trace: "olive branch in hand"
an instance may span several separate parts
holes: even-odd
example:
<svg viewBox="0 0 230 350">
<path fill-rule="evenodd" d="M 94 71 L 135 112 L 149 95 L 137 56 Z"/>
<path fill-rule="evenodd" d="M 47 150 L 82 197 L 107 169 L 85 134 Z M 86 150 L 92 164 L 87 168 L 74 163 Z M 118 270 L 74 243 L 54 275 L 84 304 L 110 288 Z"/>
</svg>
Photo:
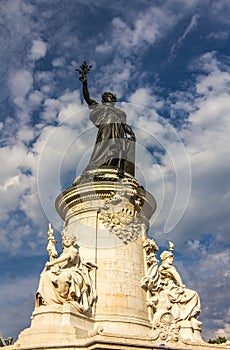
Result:
<svg viewBox="0 0 230 350">
<path fill-rule="evenodd" d="M 82 65 L 79 68 L 79 69 L 74 70 L 77 72 L 81 75 L 79 79 L 79 80 L 84 81 L 87 79 L 87 75 L 90 71 L 90 69 L 94 66 L 92 65 L 88 65 L 86 61 L 84 61 Z"/>
</svg>

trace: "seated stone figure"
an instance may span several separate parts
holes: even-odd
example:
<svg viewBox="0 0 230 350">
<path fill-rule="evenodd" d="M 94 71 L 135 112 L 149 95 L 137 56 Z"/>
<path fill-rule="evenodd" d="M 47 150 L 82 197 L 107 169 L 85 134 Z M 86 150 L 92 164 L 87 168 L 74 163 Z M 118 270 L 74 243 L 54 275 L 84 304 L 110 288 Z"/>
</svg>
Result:
<svg viewBox="0 0 230 350">
<path fill-rule="evenodd" d="M 172 340 L 176 341 L 181 338 L 181 339 L 194 341 L 202 341 L 200 334 L 200 330 L 201 322 L 197 320 L 201 310 L 199 297 L 196 291 L 189 289 L 184 285 L 180 276 L 173 264 L 174 257 L 173 254 L 174 245 L 170 242 L 170 251 L 163 251 L 160 256 L 162 262 L 159 267 L 156 257 L 156 252 L 158 248 L 153 240 L 146 239 L 144 246 L 146 253 L 146 259 L 148 275 L 142 279 L 142 286 L 148 293 L 148 297 L 147 304 L 151 311 L 151 321 L 153 325 L 153 334 L 155 338 L 160 337 L 164 340 Z"/>
<path fill-rule="evenodd" d="M 172 308 L 172 312 L 174 317 L 176 321 L 186 320 L 190 320 L 199 316 L 201 308 L 200 307 L 200 300 L 198 294 L 194 291 L 186 288 L 182 281 L 180 276 L 173 264 L 174 257 L 172 251 L 165 251 L 161 253 L 160 257 L 162 261 L 159 271 L 161 279 L 162 286 L 164 290 L 167 290 L 168 301 Z"/>
<path fill-rule="evenodd" d="M 38 289 L 36 295 L 36 306 L 57 304 L 72 303 L 80 313 L 90 313 L 92 306 L 96 299 L 96 294 L 90 273 L 96 266 L 95 264 L 82 261 L 81 257 L 79 253 L 79 248 L 74 239 L 69 236 L 63 231 L 62 239 L 63 251 L 57 259 L 52 257 L 51 261 L 47 262 L 44 270 L 41 274 Z"/>
</svg>

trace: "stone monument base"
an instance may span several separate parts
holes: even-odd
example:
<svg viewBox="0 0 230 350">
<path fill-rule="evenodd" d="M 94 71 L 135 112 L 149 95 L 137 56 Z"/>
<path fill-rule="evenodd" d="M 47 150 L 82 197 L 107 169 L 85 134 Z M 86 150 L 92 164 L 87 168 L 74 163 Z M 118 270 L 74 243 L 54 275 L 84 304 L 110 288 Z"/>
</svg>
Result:
<svg viewBox="0 0 230 350">
<path fill-rule="evenodd" d="M 14 350 L 18 349 L 23 350 L 57 350 L 55 349 L 64 350 L 100 350 L 104 349 L 109 350 L 129 350 L 133 349 L 140 350 L 156 350 L 160 349 L 175 350 L 222 350 L 227 349 L 227 345 L 220 345 L 210 344 L 203 342 L 199 343 L 185 342 L 180 341 L 176 342 L 158 343 L 149 337 L 139 335 L 139 336 L 128 337 L 105 333 L 100 329 L 92 330 L 86 338 L 77 338 L 77 331 L 74 327 L 66 326 L 51 326 L 47 327 L 41 325 L 27 329 L 20 334 L 18 341 L 14 344 L 7 347 L 7 350 Z"/>
<path fill-rule="evenodd" d="M 21 332 L 17 341 L 15 344 L 16 347 L 28 348 L 28 344 L 39 346 L 52 346 L 55 344 L 58 346 L 70 343 L 72 344 L 76 342 L 76 339 L 89 337 L 90 332 L 94 334 L 94 320 L 82 314 L 76 313 L 75 307 L 70 304 L 62 304 L 64 305 L 41 306 L 35 308 L 31 318 L 31 327 L 26 329 Z"/>
<path fill-rule="evenodd" d="M 102 324 L 93 318 L 77 313 L 75 307 L 69 303 L 63 305 L 41 306 L 35 308 L 31 318 L 31 326 L 21 332 L 17 340 L 14 344 L 7 347 L 8 350 L 66 350 L 100 350 L 104 349 L 111 350 L 129 350 L 133 349 L 140 350 L 156 350 L 160 349 L 177 350 L 224 350 L 228 346 L 222 345 L 209 344 L 202 341 L 193 342 L 180 338 L 175 341 L 169 341 L 162 336 L 161 339 L 154 340 L 153 330 L 149 329 L 149 331 L 145 328 L 143 334 L 132 332 L 126 335 L 125 332 L 121 332 L 121 328 L 118 322 L 114 322 L 114 329 L 104 331 L 103 327 L 106 323 Z"/>
<path fill-rule="evenodd" d="M 68 304 L 63 305 L 41 306 L 35 308 L 31 318 L 31 326 L 21 332 L 17 340 L 14 344 L 7 347 L 8 350 L 66 350 L 100 350 L 104 349 L 111 350 L 129 350 L 133 349 L 140 350 L 156 350 L 160 349 L 177 350 L 223 350 L 227 348 L 226 345 L 221 345 L 209 344 L 202 341 L 193 342 L 180 338 L 174 341 L 163 340 L 163 335 L 160 339 L 154 340 L 153 330 L 149 329 L 149 331 L 145 328 L 143 334 L 132 332 L 126 335 L 125 332 L 121 332 L 121 328 L 118 322 L 114 322 L 114 329 L 104 331 L 105 322 L 101 324 L 92 317 L 91 318 L 82 314 L 77 313 L 73 305 Z"/>
</svg>

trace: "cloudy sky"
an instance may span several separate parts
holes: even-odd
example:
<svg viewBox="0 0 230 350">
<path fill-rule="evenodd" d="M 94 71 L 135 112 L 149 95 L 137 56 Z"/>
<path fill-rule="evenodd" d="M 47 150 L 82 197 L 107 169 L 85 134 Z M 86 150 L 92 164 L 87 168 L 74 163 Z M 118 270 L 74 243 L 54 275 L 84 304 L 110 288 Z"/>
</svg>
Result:
<svg viewBox="0 0 230 350">
<path fill-rule="evenodd" d="M 0 68 L 1 89 L 0 100 L 0 127 L 1 135 L 0 162 L 1 166 L 0 187 L 0 257 L 1 299 L 0 333 L 4 336 L 17 336 L 20 331 L 29 325 L 39 275 L 47 259 L 46 246 L 48 221 L 53 224 L 58 241 L 63 223 L 54 209 L 54 201 L 61 191 L 69 187 L 87 163 L 96 135 L 95 127 L 88 120 L 88 109 L 82 98 L 81 84 L 75 71 L 85 58 L 93 67 L 89 77 L 89 86 L 92 97 L 99 101 L 102 93 L 108 90 L 115 92 L 119 100 L 118 106 L 126 111 L 129 122 L 137 136 L 136 178 L 156 197 L 158 209 L 151 221 L 150 235 L 154 237 L 161 250 L 165 249 L 169 240 L 175 242 L 176 258 L 175 263 L 186 285 L 200 293 L 202 304 L 203 337 L 207 340 L 222 336 L 230 337 L 230 311 L 229 298 L 230 280 L 229 257 L 230 237 L 230 141 L 230 58 L 229 54 L 230 40 L 230 4 L 228 0 L 138 0 L 97 1 L 91 0 L 0 0 L 0 39 L 1 45 Z"/>
</svg>

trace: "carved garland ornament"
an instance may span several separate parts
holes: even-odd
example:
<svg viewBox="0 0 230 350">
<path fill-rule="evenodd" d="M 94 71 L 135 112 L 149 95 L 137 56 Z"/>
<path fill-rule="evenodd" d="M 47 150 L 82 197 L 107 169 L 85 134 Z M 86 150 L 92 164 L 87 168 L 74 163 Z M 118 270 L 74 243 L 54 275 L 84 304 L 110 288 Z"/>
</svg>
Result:
<svg viewBox="0 0 230 350">
<path fill-rule="evenodd" d="M 113 197 L 105 201 L 105 206 L 100 210 L 99 218 L 102 222 L 104 226 L 108 229 L 110 233 L 116 235 L 125 244 L 138 238 L 141 231 L 141 227 L 142 223 L 135 208 L 135 205 L 131 203 L 124 193 L 120 192 L 113 195 Z"/>
<path fill-rule="evenodd" d="M 152 336 L 153 340 L 155 340 L 159 339 L 166 342 L 171 341 L 177 342 L 179 339 L 179 327 L 176 323 L 174 318 L 171 313 L 165 313 L 160 317 L 159 322 L 156 322 L 155 326 L 152 332 Z"/>
</svg>

